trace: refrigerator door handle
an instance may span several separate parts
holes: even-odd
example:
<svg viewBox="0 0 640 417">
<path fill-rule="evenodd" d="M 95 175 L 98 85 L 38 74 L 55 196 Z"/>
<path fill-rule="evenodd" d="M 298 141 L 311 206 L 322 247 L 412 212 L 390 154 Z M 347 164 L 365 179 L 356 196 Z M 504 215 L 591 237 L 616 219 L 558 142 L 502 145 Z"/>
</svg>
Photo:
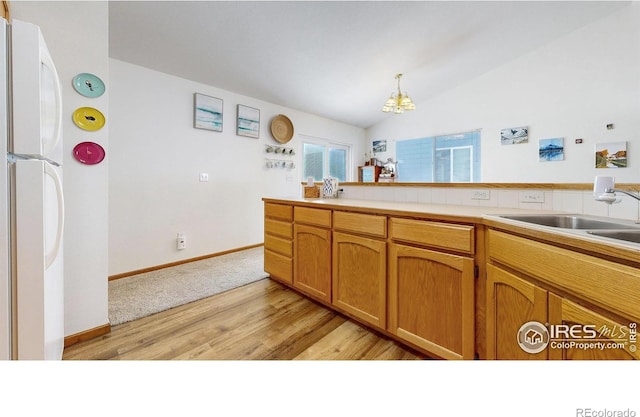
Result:
<svg viewBox="0 0 640 417">
<path fill-rule="evenodd" d="M 51 177 L 55 185 L 58 204 L 58 217 L 56 237 L 54 245 L 46 255 L 46 269 L 53 263 L 57 256 L 59 251 L 63 236 L 64 224 L 64 203 L 61 179 L 53 167 L 49 164 L 45 162 L 44 165 L 44 172 Z"/>
<path fill-rule="evenodd" d="M 44 155 L 48 155 L 52 150 L 56 148 L 61 137 L 62 121 L 62 96 L 60 80 L 52 58 L 45 47 L 43 47 L 41 55 L 42 66 L 48 68 L 52 75 L 54 80 L 54 90 L 56 105 L 56 114 L 54 131 L 53 136 L 53 141 L 50 142 L 48 149 L 44 149 Z"/>
</svg>

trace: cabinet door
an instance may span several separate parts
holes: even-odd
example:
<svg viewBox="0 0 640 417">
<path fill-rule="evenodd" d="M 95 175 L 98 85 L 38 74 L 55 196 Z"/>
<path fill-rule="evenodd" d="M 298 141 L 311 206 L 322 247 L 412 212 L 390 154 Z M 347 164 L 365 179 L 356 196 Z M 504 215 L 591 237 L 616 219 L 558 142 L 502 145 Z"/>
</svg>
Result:
<svg viewBox="0 0 640 417">
<path fill-rule="evenodd" d="M 549 352 L 549 359 L 561 359 L 584 360 L 590 359 L 601 360 L 610 359 L 614 360 L 631 359 L 640 359 L 640 354 L 637 350 L 636 323 L 622 322 L 610 319 L 568 300 L 554 294 L 549 294 L 549 322 L 554 325 L 564 325 L 563 330 L 573 329 L 573 336 L 564 331 L 560 334 L 555 334 L 551 341 Z M 586 332 L 582 329 L 584 325 L 589 326 Z M 588 330 L 593 330 L 593 334 Z"/>
<path fill-rule="evenodd" d="M 470 258 L 396 244 L 389 244 L 389 323 L 388 330 L 399 337 L 445 359 L 474 359 L 474 261 Z"/>
<path fill-rule="evenodd" d="M 386 323 L 386 242 L 337 232 L 333 233 L 333 270 L 332 303 L 337 307 L 375 326 L 385 329 Z"/>
<path fill-rule="evenodd" d="M 540 288 L 512 274 L 493 265 L 487 265 L 487 359 L 509 359 L 513 360 L 534 359 L 547 359 L 547 349 L 535 354 L 524 351 L 518 342 L 518 333 L 523 325 L 531 321 L 536 321 L 544 325 L 547 320 L 547 292 Z"/>
<path fill-rule="evenodd" d="M 293 278 L 292 268 L 293 262 L 292 258 L 281 255 L 265 248 L 264 253 L 264 271 L 270 274 L 270 278 L 280 281 L 287 284 L 292 284 Z"/>
<path fill-rule="evenodd" d="M 294 227 L 294 251 L 295 255 L 293 285 L 310 296 L 317 298 L 328 303 L 331 301 L 331 230 L 317 227 L 296 224 Z"/>
</svg>

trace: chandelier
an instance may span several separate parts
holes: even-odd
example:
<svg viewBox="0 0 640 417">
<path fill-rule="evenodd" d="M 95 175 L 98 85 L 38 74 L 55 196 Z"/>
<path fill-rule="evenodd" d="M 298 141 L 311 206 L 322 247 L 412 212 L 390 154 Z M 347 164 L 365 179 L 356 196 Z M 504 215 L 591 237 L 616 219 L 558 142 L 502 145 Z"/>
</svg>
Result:
<svg viewBox="0 0 640 417">
<path fill-rule="evenodd" d="M 397 93 L 392 93 L 388 100 L 385 103 L 382 109 L 383 112 L 392 112 L 396 114 L 400 114 L 406 111 L 414 110 L 416 107 L 408 95 L 406 91 L 403 95 L 400 88 L 400 79 L 402 76 L 402 74 L 398 74 L 394 77 L 399 81 L 397 81 L 398 87 Z"/>
</svg>

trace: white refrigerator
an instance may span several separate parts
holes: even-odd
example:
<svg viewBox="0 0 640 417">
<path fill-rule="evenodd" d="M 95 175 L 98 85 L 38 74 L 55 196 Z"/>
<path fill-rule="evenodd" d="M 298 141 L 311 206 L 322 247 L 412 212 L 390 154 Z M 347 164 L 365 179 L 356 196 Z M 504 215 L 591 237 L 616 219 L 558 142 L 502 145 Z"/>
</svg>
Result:
<svg viewBox="0 0 640 417">
<path fill-rule="evenodd" d="M 39 27 L 29 23 L 14 20 L 10 23 L 1 18 L 0 39 L 0 80 L 2 87 L 0 94 L 0 147 L 5 153 L 0 162 L 0 359 L 61 359 L 64 345 L 64 291 L 63 258 L 64 205 L 62 185 L 62 106 L 61 87 L 55 67 Z"/>
</svg>

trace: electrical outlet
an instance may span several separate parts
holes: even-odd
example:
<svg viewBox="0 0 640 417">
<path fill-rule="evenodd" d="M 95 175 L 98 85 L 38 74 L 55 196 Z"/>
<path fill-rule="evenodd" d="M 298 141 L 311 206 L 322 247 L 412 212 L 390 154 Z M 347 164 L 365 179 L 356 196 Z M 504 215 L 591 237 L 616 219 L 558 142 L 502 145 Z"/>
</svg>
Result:
<svg viewBox="0 0 640 417">
<path fill-rule="evenodd" d="M 200 182 L 208 182 L 209 180 L 209 178 L 208 173 L 201 173 L 200 172 L 199 177 Z"/>
<path fill-rule="evenodd" d="M 182 250 L 186 248 L 186 237 L 184 233 L 179 233 L 178 232 L 176 241 L 177 249 L 178 250 Z"/>
<path fill-rule="evenodd" d="M 525 203 L 542 203 L 545 201 L 544 192 L 542 191 L 524 191 L 520 193 L 520 202 Z"/>
<path fill-rule="evenodd" d="M 472 195 L 472 200 L 489 200 L 490 198 L 490 190 L 475 190 Z"/>
</svg>

